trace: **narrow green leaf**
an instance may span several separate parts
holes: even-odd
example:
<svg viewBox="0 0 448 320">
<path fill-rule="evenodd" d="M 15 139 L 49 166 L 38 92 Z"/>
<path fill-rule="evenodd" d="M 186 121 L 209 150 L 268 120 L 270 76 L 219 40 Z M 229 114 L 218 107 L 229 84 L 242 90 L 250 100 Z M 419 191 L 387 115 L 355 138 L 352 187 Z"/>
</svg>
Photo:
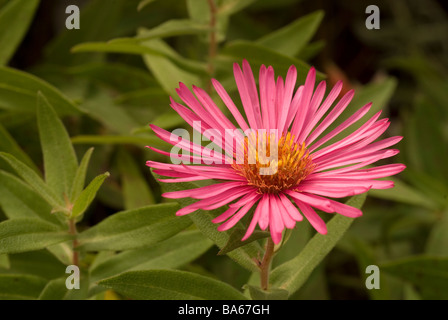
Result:
<svg viewBox="0 0 448 320">
<path fill-rule="evenodd" d="M 72 241 L 68 241 L 60 243 L 53 245 L 52 245 L 46 248 L 50 253 L 62 263 L 65 265 L 68 265 L 73 264 L 73 256 Z"/>
<path fill-rule="evenodd" d="M 9 255 L 10 263 L 11 267 L 10 268 L 9 273 L 22 274 L 27 274 L 37 276 L 49 280 L 61 277 L 65 275 L 66 266 L 59 261 L 50 253 L 46 250 L 38 250 L 36 251 L 31 251 L 20 253 L 13 254 Z"/>
<path fill-rule="evenodd" d="M 438 206 L 436 202 L 432 201 L 418 190 L 411 186 L 405 183 L 398 179 L 389 177 L 386 179 L 389 180 L 394 181 L 394 188 L 385 190 L 373 189 L 369 191 L 369 195 L 373 197 L 391 200 L 408 204 L 415 205 L 430 209 L 432 210 L 437 208 Z"/>
<path fill-rule="evenodd" d="M 39 176 L 39 175 L 23 163 L 11 155 L 6 153 L 0 152 L 0 157 L 8 162 L 22 179 L 26 181 L 34 190 L 38 194 L 57 210 L 64 210 L 65 204 L 60 197 L 57 197 L 54 193 L 45 183 Z"/>
<path fill-rule="evenodd" d="M 245 285 L 249 291 L 250 295 L 253 300 L 285 300 L 288 298 L 289 294 L 288 290 L 273 288 L 267 291 L 263 290 L 260 288 L 256 286 L 250 285 Z"/>
<path fill-rule="evenodd" d="M 59 228 L 54 225 L 39 219 L 25 218 L 21 219 L 7 220 L 0 223 L 0 253 L 16 253 L 42 249 L 54 244 L 68 240 L 72 237 L 67 232 L 61 232 Z"/>
<path fill-rule="evenodd" d="M 0 268 L 7 269 L 11 268 L 10 267 L 10 263 L 9 258 L 7 254 L 0 254 Z"/>
<path fill-rule="evenodd" d="M 20 147 L 14 139 L 0 123 L 0 150 L 4 152 L 8 153 L 14 156 L 32 169 L 37 173 L 40 174 L 39 170 L 32 160 L 30 158 Z"/>
<path fill-rule="evenodd" d="M 73 67 L 67 68 L 66 71 L 69 74 L 77 77 L 84 78 L 104 84 L 113 89 L 119 92 L 126 92 L 138 90 L 142 90 L 154 87 L 156 84 L 155 79 L 143 69 L 127 64 L 108 61 L 106 62 L 88 63 Z"/>
<path fill-rule="evenodd" d="M 158 51 L 143 45 L 134 41 L 122 41 L 118 42 L 88 42 L 77 45 L 71 49 L 71 53 L 92 52 L 103 52 L 114 53 L 137 54 L 147 54 L 158 55 L 162 56 L 162 54 Z"/>
<path fill-rule="evenodd" d="M 39 300 L 64 300 L 68 294 L 68 290 L 66 286 L 66 278 L 58 278 L 52 280 L 48 282 L 38 297 Z"/>
<path fill-rule="evenodd" d="M 296 56 L 305 46 L 311 39 L 315 33 L 324 15 L 324 11 L 317 11 L 299 18 L 286 26 L 264 36 L 256 41 L 256 43 L 265 47 L 270 48 L 282 54 L 290 56 Z"/>
<path fill-rule="evenodd" d="M 91 147 L 86 152 L 82 159 L 80 164 L 77 170 L 76 171 L 70 193 L 70 202 L 73 203 L 78 197 L 81 193 L 84 188 L 85 183 L 85 179 L 87 170 L 90 160 L 92 154 L 94 149 L 95 148 Z"/>
<path fill-rule="evenodd" d="M 140 126 L 142 124 L 131 117 L 127 110 L 115 104 L 111 96 L 106 93 L 101 92 L 87 100 L 79 107 L 90 116 L 106 126 L 111 132 L 123 134 L 129 134 L 134 129 Z"/>
<path fill-rule="evenodd" d="M 210 240 L 205 238 L 198 230 L 189 231 L 183 232 L 171 238 L 151 246 L 134 250 L 125 251 L 104 260 L 93 267 L 90 272 L 90 278 L 92 282 L 107 278 L 127 271 L 145 270 L 154 269 L 167 269 L 178 268 L 187 263 L 196 259 L 209 249 L 213 244 Z"/>
<path fill-rule="evenodd" d="M 223 255 L 228 253 L 253 241 L 265 238 L 270 237 L 270 233 L 266 231 L 256 230 L 253 233 L 247 240 L 241 241 L 245 234 L 247 230 L 238 228 L 233 230 L 229 237 L 228 241 L 222 249 L 218 253 L 218 255 Z"/>
<path fill-rule="evenodd" d="M 149 4 L 157 0 L 141 0 L 138 5 L 137 10 L 140 11 Z"/>
<path fill-rule="evenodd" d="M 133 271 L 122 274 L 118 276 L 101 281 L 100 285 L 114 290 L 124 295 L 134 299 L 159 300 L 247 300 L 245 296 L 229 285 L 214 279 L 188 272 L 183 271 L 165 270 L 150 270 L 148 271 Z"/>
<path fill-rule="evenodd" d="M 133 39 L 138 41 L 147 40 L 154 38 L 162 38 L 175 36 L 196 34 L 207 33 L 210 31 L 210 27 L 205 24 L 201 24 L 191 20 L 185 19 L 180 20 L 169 20 L 153 28 L 146 31 L 145 33 L 134 38 Z M 118 43 L 121 39 L 117 39 L 112 41 L 114 42 L 117 41 Z"/>
<path fill-rule="evenodd" d="M 56 216 L 51 214 L 52 208 L 46 201 L 24 182 L 15 176 L 4 171 L 0 170 L 0 206 L 5 214 L 9 219 L 26 218 L 39 218 L 57 225 L 61 225 Z"/>
<path fill-rule="evenodd" d="M 223 206 L 223 207 L 215 210 L 207 211 L 199 210 L 194 213 L 189 214 L 188 216 L 205 236 L 212 240 L 219 248 L 223 248 L 229 241 L 232 230 L 221 232 L 217 231 L 217 226 L 211 221 L 218 215 L 224 212 L 227 208 L 227 206 Z M 254 241 L 244 246 L 227 253 L 228 256 L 245 268 L 253 272 L 260 271 L 254 260 L 259 257 L 260 254 L 263 250 L 259 244 L 260 243 Z M 187 182 L 183 183 L 161 183 L 162 189 L 169 191 L 175 191 L 191 189 L 199 187 L 198 183 Z M 177 199 L 181 206 L 185 206 L 194 202 L 194 200 L 186 198 Z M 153 172 L 152 172 L 156 179 L 162 178 Z M 240 222 L 234 227 L 238 228 L 238 226 L 242 228 L 242 223 Z"/>
<path fill-rule="evenodd" d="M 3 109 L 20 113 L 30 113 L 34 114 L 36 109 L 36 103 L 37 93 L 40 91 L 48 100 L 55 110 L 60 116 L 67 115 L 79 114 L 80 112 L 78 108 L 70 99 L 65 96 L 57 89 L 48 83 L 28 73 L 7 67 L 0 67 L 0 109 Z"/>
<path fill-rule="evenodd" d="M 72 137 L 72 143 L 77 144 L 114 144 L 128 144 L 135 145 L 139 147 L 143 147 L 149 145 L 159 148 L 168 146 L 153 134 L 146 134 L 144 135 L 134 135 L 136 136 L 128 135 L 100 135 L 102 136 L 94 135 L 81 135 Z"/>
<path fill-rule="evenodd" d="M 229 16 L 238 12 L 249 6 L 253 3 L 257 1 L 258 0 L 223 0 L 217 12 L 221 15 L 229 15 Z"/>
<path fill-rule="evenodd" d="M 68 197 L 70 192 L 78 165 L 76 155 L 67 132 L 62 122 L 59 118 L 51 105 L 43 94 L 39 92 L 37 101 L 37 120 L 44 161 L 45 175 L 46 184 L 58 195 L 62 198 L 63 194 Z"/>
<path fill-rule="evenodd" d="M 79 196 L 75 201 L 72 209 L 71 218 L 75 218 L 83 214 L 87 209 L 96 196 L 97 192 L 103 183 L 106 178 L 110 176 L 109 172 L 100 175 L 93 179 L 87 187 L 83 190 Z"/>
<path fill-rule="evenodd" d="M 177 96 L 175 89 L 179 86 L 179 81 L 183 83 L 190 88 L 193 85 L 201 86 L 202 81 L 199 76 L 179 67 L 170 60 L 166 56 L 156 55 L 149 53 L 143 56 L 144 62 L 158 81 L 162 88 L 164 88 L 166 92 L 172 96 Z M 146 41 L 142 42 L 142 44 L 149 48 L 159 51 L 167 51 L 171 52 L 173 51 L 166 43 L 159 39 L 155 39 Z"/>
<path fill-rule="evenodd" d="M 0 52 L 0 65 L 6 65 L 20 44 L 30 25 L 40 0 L 16 0 L 14 1 L 10 1 L 0 10 L 0 48 L 3 48 Z"/>
<path fill-rule="evenodd" d="M 436 222 L 432 228 L 427 241 L 425 250 L 426 254 L 439 256 L 443 256 L 448 257 L 448 208 L 442 214 L 439 221 Z"/>
<path fill-rule="evenodd" d="M 448 299 L 448 257 L 415 256 L 415 257 L 408 258 L 397 260 L 380 265 L 380 270 L 386 272 L 404 280 L 411 282 L 421 289 L 422 296 L 426 299 Z"/>
<path fill-rule="evenodd" d="M 299 289 L 305 282 L 313 271 L 325 257 L 334 247 L 354 221 L 354 219 L 337 214 L 327 225 L 328 232 L 326 235 L 316 234 L 298 256 L 274 269 L 271 274 L 270 282 L 273 287 L 283 289 L 293 293 Z M 346 204 L 357 208 L 361 208 L 366 198 L 366 193 L 352 197 Z"/>
<path fill-rule="evenodd" d="M 125 205 L 125 209 L 133 209 L 155 203 L 154 197 L 139 168 L 135 161 L 129 153 L 123 149 L 118 153 L 118 168 L 121 173 L 122 187 L 123 194 Z"/>
<path fill-rule="evenodd" d="M 17 274 L 0 274 L 0 300 L 32 300 L 37 299 L 40 293 L 46 284 L 46 280 L 37 276 Z"/>
<path fill-rule="evenodd" d="M 168 203 L 149 206 L 132 210 L 125 211 L 114 214 L 93 227 L 79 234 L 80 248 L 88 251 L 109 250 L 123 250 L 148 246 L 171 237 L 191 225 L 191 221 L 186 217 L 178 217 L 174 215 L 178 208 L 178 204 L 174 203 Z"/>
</svg>

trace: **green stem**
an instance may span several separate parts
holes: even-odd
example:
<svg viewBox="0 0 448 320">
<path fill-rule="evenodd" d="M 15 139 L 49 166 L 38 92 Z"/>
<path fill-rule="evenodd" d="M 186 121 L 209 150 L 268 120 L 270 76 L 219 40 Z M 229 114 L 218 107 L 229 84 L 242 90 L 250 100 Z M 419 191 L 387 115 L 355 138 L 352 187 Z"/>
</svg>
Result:
<svg viewBox="0 0 448 320">
<path fill-rule="evenodd" d="M 268 290 L 269 286 L 269 275 L 271 262 L 274 255 L 274 247 L 275 245 L 271 238 L 272 237 L 269 237 L 266 244 L 266 248 L 265 253 L 260 266 L 261 288 L 266 291 Z"/>
<path fill-rule="evenodd" d="M 72 244 L 73 253 L 72 262 L 74 265 L 79 266 L 79 253 L 76 249 L 78 245 L 77 234 L 76 223 L 74 219 L 70 219 L 69 222 L 69 233 L 75 236 L 74 237 Z"/>
</svg>

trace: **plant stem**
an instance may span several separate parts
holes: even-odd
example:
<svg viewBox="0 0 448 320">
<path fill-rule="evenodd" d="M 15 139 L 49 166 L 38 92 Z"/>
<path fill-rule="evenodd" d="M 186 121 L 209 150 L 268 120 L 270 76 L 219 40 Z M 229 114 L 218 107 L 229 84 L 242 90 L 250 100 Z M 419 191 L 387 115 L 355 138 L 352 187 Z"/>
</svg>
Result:
<svg viewBox="0 0 448 320">
<path fill-rule="evenodd" d="M 260 267 L 261 287 L 264 290 L 268 290 L 269 284 L 269 274 L 271 262 L 274 255 L 274 246 L 275 246 L 271 238 L 272 237 L 268 237 L 268 240 L 267 240 L 265 253 L 262 260 Z"/>
<path fill-rule="evenodd" d="M 216 24 L 217 8 L 214 0 L 207 0 L 210 8 L 210 20 L 209 25 L 211 29 L 209 36 L 209 51 L 207 71 L 210 77 L 213 77 L 214 71 L 214 60 L 217 53 L 217 46 L 216 33 L 215 28 L 216 30 Z M 212 84 L 211 86 L 211 81 L 208 81 L 207 88 L 207 92 L 211 95 Z"/>
<path fill-rule="evenodd" d="M 74 219 L 70 219 L 69 222 L 69 233 L 75 236 L 74 237 L 72 244 L 73 253 L 72 262 L 74 265 L 79 266 L 79 253 L 76 249 L 76 248 L 78 245 L 77 234 L 76 223 Z"/>
</svg>

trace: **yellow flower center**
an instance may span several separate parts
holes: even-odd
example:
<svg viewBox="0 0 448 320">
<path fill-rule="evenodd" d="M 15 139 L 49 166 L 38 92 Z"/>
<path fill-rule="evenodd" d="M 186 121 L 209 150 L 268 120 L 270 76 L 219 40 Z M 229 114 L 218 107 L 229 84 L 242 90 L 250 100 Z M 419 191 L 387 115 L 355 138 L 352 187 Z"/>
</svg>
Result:
<svg viewBox="0 0 448 320">
<path fill-rule="evenodd" d="M 294 137 L 288 132 L 277 140 L 275 135 L 261 134 L 255 133 L 250 136 L 245 138 L 243 151 L 240 152 L 241 156 L 235 155 L 236 163 L 232 164 L 233 169 L 240 175 L 246 178 L 249 184 L 257 187 L 260 194 L 268 193 L 273 194 L 295 187 L 311 173 L 315 167 L 313 163 L 310 155 L 304 143 L 298 143 L 294 142 Z"/>
</svg>

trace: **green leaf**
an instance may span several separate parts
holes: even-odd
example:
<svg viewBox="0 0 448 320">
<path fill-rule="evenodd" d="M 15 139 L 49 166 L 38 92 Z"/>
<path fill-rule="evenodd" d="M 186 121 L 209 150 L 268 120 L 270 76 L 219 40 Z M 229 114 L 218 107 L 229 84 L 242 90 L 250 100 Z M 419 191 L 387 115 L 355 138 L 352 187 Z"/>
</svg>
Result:
<svg viewBox="0 0 448 320">
<path fill-rule="evenodd" d="M 295 58 L 279 53 L 273 49 L 264 47 L 264 46 L 247 41 L 238 40 L 229 43 L 220 51 L 220 55 L 232 58 L 232 64 L 237 59 L 241 60 L 246 59 L 249 61 L 253 70 L 258 70 L 261 65 L 263 64 L 267 66 L 271 64 L 274 68 L 277 75 L 286 76 L 288 70 L 291 65 L 295 65 L 298 69 L 298 83 L 304 83 L 310 66 L 304 62 Z M 326 78 L 324 74 L 317 72 L 317 80 Z"/>
<path fill-rule="evenodd" d="M 113 63 L 109 61 L 108 62 L 98 63 L 88 63 L 78 66 L 67 68 L 66 71 L 69 75 L 85 78 L 105 85 L 119 92 L 126 92 L 138 90 L 142 90 L 153 87 L 156 85 L 155 79 L 151 76 L 143 69 L 129 65 L 120 63 Z"/>
<path fill-rule="evenodd" d="M 39 0 L 16 0 L 14 1 L 10 1 L 0 10 L 0 48 L 3 48 L 0 52 L 0 65 L 2 66 L 7 64 L 20 44 L 28 29 L 32 21 L 34 15 L 39 3 Z"/>
<path fill-rule="evenodd" d="M 72 143 L 77 144 L 101 144 L 128 144 L 135 145 L 139 147 L 143 147 L 148 145 L 159 148 L 168 146 L 153 134 L 146 134 L 144 135 L 134 135 L 136 136 L 128 135 L 82 135 L 76 136 L 71 139 Z"/>
<path fill-rule="evenodd" d="M 138 5 L 138 6 L 137 10 L 140 11 L 149 4 L 157 0 L 141 0 Z"/>
<path fill-rule="evenodd" d="M 59 118 L 51 105 L 43 94 L 39 92 L 37 101 L 37 120 L 44 161 L 45 177 L 46 184 L 60 197 L 64 195 L 68 197 L 70 192 L 78 165 L 76 155 L 67 132 L 62 122 Z"/>
<path fill-rule="evenodd" d="M 250 295 L 253 300 L 285 300 L 288 298 L 289 294 L 288 290 L 273 288 L 267 291 L 263 290 L 260 288 L 256 286 L 250 285 L 245 285 L 249 291 Z"/>
<path fill-rule="evenodd" d="M 418 190 L 407 184 L 398 179 L 389 177 L 386 179 L 389 180 L 394 181 L 394 188 L 385 190 L 375 189 L 371 189 L 368 194 L 373 197 L 391 200 L 408 204 L 415 205 L 430 209 L 432 210 L 438 208 L 437 204 L 423 194 Z"/>
<path fill-rule="evenodd" d="M 68 290 L 66 286 L 66 278 L 58 278 L 52 280 L 48 282 L 38 297 L 39 300 L 64 300 L 68 294 Z"/>
<path fill-rule="evenodd" d="M 8 153 L 14 156 L 21 161 L 34 170 L 35 172 L 40 174 L 39 170 L 30 158 L 20 147 L 14 139 L 0 123 L 0 150 L 4 152 Z"/>
<path fill-rule="evenodd" d="M 326 235 L 316 234 L 298 256 L 274 269 L 271 274 L 270 282 L 273 287 L 283 289 L 293 293 L 299 289 L 305 282 L 313 271 L 334 247 L 354 221 L 354 219 L 337 214 L 330 221 L 327 225 L 328 232 Z M 366 193 L 351 198 L 346 204 L 357 208 L 361 208 L 366 198 Z"/>
<path fill-rule="evenodd" d="M 70 202 L 73 203 L 78 197 L 81 193 L 84 188 L 86 174 L 87 170 L 94 147 L 88 149 L 83 157 L 79 166 L 77 170 L 76 171 L 70 193 Z"/>
<path fill-rule="evenodd" d="M 94 199 L 99 189 L 103 183 L 106 178 L 110 176 L 109 172 L 100 175 L 93 179 L 87 187 L 83 190 L 79 196 L 75 201 L 72 209 L 71 218 L 75 218 L 83 214 L 87 209 L 91 203 Z"/>
<path fill-rule="evenodd" d="M 37 299 L 40 293 L 46 284 L 46 280 L 42 278 L 30 275 L 14 274 L 0 274 L 0 300 L 32 300 Z"/>
<path fill-rule="evenodd" d="M 266 35 L 256 41 L 256 43 L 265 47 L 270 48 L 282 54 L 290 56 L 296 56 L 305 46 L 311 39 L 315 33 L 322 20 L 324 15 L 324 11 L 316 11 L 316 12 L 309 14 L 298 19 L 284 27 Z"/>
<path fill-rule="evenodd" d="M 140 170 L 138 165 L 129 153 L 122 149 L 118 155 L 118 168 L 121 173 L 122 187 L 123 194 L 125 205 L 125 209 L 133 209 L 148 205 L 155 203 L 154 197 Z"/>
<path fill-rule="evenodd" d="M 231 15 L 236 13 L 251 5 L 253 3 L 257 1 L 258 0 L 225 0 L 221 1 L 221 4 L 218 9 L 218 14 L 221 15 Z"/>
<path fill-rule="evenodd" d="M 107 250 L 123 250 L 142 247 L 154 244 L 158 242 L 166 239 L 176 234 L 190 225 L 191 221 L 186 217 L 178 217 L 174 215 L 178 209 L 178 205 L 174 203 L 153 205 L 137 209 L 125 211 L 114 214 L 88 230 L 81 233 L 78 237 L 81 249 L 90 251 Z"/>
<path fill-rule="evenodd" d="M 57 210 L 64 211 L 65 209 L 65 204 L 60 197 L 57 197 L 54 193 L 45 183 L 40 177 L 40 176 L 22 162 L 18 160 L 13 156 L 6 153 L 0 152 L 0 157 L 9 163 L 17 173 L 24 180 L 28 183 L 30 187 L 51 205 Z"/>
<path fill-rule="evenodd" d="M 221 208 L 209 211 L 198 210 L 194 213 L 189 214 L 188 216 L 203 233 L 216 244 L 219 248 L 223 248 L 229 241 L 232 230 L 221 232 L 217 230 L 217 226 L 212 221 L 216 216 L 224 212 L 228 206 L 224 206 Z M 258 242 L 251 242 L 245 246 L 236 249 L 226 254 L 229 256 L 229 257 L 245 268 L 253 272 L 260 271 L 254 260 L 259 257 L 260 254 L 263 250 Z M 187 182 L 182 183 L 161 183 L 162 189 L 170 192 L 173 191 L 192 189 L 199 187 L 198 183 Z M 186 198 L 177 199 L 181 206 L 185 206 L 194 202 L 194 200 Z M 162 178 L 153 172 L 152 172 L 156 179 Z M 242 227 L 242 223 L 240 222 L 234 227 L 238 228 L 238 226 Z"/>
<path fill-rule="evenodd" d="M 213 244 L 210 240 L 206 239 L 198 230 L 182 232 L 171 238 L 151 246 L 134 250 L 125 251 L 111 257 L 95 265 L 90 272 L 90 278 L 92 282 L 103 279 L 128 271 L 156 269 L 171 269 L 180 267 L 196 259 L 209 249 Z"/>
<path fill-rule="evenodd" d="M 0 171 L 0 206 L 5 214 L 9 219 L 26 218 L 39 218 L 57 225 L 61 225 L 59 221 L 55 216 L 51 214 L 51 206 L 44 200 L 31 188 L 25 183 L 15 176 L 1 170 Z"/>
<path fill-rule="evenodd" d="M 61 232 L 59 228 L 54 225 L 39 219 L 25 218 L 21 219 L 7 220 L 0 223 L 0 253 L 16 253 L 42 249 L 54 244 L 71 239 L 71 236 L 65 232 Z"/>
<path fill-rule="evenodd" d="M 131 117 L 131 115 L 123 108 L 115 104 L 112 98 L 106 93 L 101 92 L 87 100 L 79 107 L 90 116 L 106 126 L 110 131 L 123 134 L 128 134 L 135 128 L 139 127 L 141 124 Z"/>
<path fill-rule="evenodd" d="M 101 281 L 100 285 L 114 290 L 128 297 L 135 299 L 160 300 L 247 300 L 245 296 L 229 285 L 214 279 L 188 272 L 183 271 L 165 270 L 150 270 L 148 271 L 133 271 L 122 274 L 118 276 Z"/>
<path fill-rule="evenodd" d="M 38 250 L 36 251 L 30 251 L 22 253 L 13 254 L 9 255 L 10 263 L 10 270 L 8 270 L 8 273 L 22 274 L 26 274 L 33 275 L 49 280 L 61 277 L 65 275 L 66 266 L 59 261 L 51 254 L 46 250 Z"/>
<path fill-rule="evenodd" d="M 0 268 L 9 269 L 10 267 L 10 263 L 9 258 L 7 254 L 1 254 L 0 257 Z"/>
<path fill-rule="evenodd" d="M 206 33 L 210 32 L 210 27 L 205 24 L 201 24 L 191 20 L 185 19 L 180 20 L 169 20 L 165 22 L 160 25 L 146 31 L 145 33 L 132 39 L 139 41 L 144 40 L 148 40 L 154 38 L 160 38 L 176 36 Z M 112 42 L 118 41 L 119 43 L 120 39 L 117 39 Z"/>
<path fill-rule="evenodd" d="M 399 278 L 411 282 L 421 289 L 422 296 L 426 299 L 448 299 L 448 257 L 415 256 L 413 257 L 397 260 L 380 265 L 380 270 L 386 272 Z"/>
<path fill-rule="evenodd" d="M 183 83 L 190 88 L 193 85 L 201 86 L 202 81 L 199 76 L 181 68 L 165 56 L 148 53 L 143 56 L 144 62 L 158 81 L 162 88 L 164 88 L 166 92 L 172 96 L 178 96 L 175 90 L 181 81 Z M 166 43 L 159 39 L 154 39 L 152 40 L 144 41 L 143 44 L 147 47 L 155 50 L 164 52 L 168 51 L 170 55 L 174 55 L 173 49 L 170 48 Z"/>
<path fill-rule="evenodd" d="M 218 253 L 218 255 L 223 255 L 228 253 L 251 242 L 261 239 L 265 238 L 270 237 L 270 233 L 266 231 L 256 230 L 253 233 L 247 240 L 241 241 L 245 234 L 247 230 L 238 228 L 233 230 L 229 237 L 228 241 L 222 249 Z"/>
<path fill-rule="evenodd" d="M 51 105 L 54 106 L 55 110 L 60 116 L 67 115 L 79 114 L 80 112 L 77 106 L 57 89 L 48 83 L 28 73 L 10 68 L 6 67 L 0 67 L 0 109 L 3 109 L 18 112 L 35 113 L 37 93 L 40 91 L 48 100 Z"/>
<path fill-rule="evenodd" d="M 427 241 L 426 246 L 425 252 L 429 255 L 442 256 L 448 257 L 448 208 L 442 214 L 440 218 L 434 225 L 431 230 Z"/>
</svg>

